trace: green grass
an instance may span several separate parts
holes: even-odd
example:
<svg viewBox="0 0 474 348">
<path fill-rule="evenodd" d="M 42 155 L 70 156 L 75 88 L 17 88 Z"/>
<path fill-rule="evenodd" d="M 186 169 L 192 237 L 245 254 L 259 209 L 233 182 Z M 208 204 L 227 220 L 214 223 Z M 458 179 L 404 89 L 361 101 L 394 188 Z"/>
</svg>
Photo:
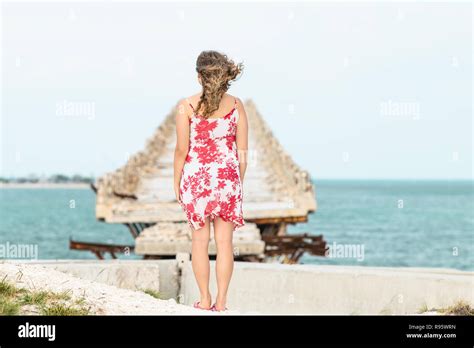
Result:
<svg viewBox="0 0 474 348">
<path fill-rule="evenodd" d="M 71 300 L 71 296 L 69 293 L 69 291 L 63 291 L 59 293 L 50 293 L 50 299 L 53 300 L 62 300 L 66 301 Z"/>
<path fill-rule="evenodd" d="M 429 311 L 429 310 L 426 303 L 425 303 L 418 309 L 417 313 L 420 314 L 424 313 Z"/>
<path fill-rule="evenodd" d="M 0 298 L 7 297 L 9 297 L 15 294 L 17 290 L 14 286 L 10 284 L 4 279 L 0 282 Z"/>
<path fill-rule="evenodd" d="M 447 315 L 454 315 L 473 316 L 474 314 L 474 308 L 468 303 L 464 301 L 460 300 L 453 304 L 453 305 L 446 308 L 437 309 L 435 308 L 429 309 L 425 303 L 418 311 L 419 315 L 420 314 L 428 312 L 436 312 Z"/>
<path fill-rule="evenodd" d="M 22 315 L 22 306 L 35 306 L 42 315 L 68 316 L 73 315 L 88 315 L 90 310 L 86 306 L 85 299 L 81 298 L 74 301 L 71 300 L 71 296 L 68 291 L 57 293 L 49 291 L 31 291 L 26 289 L 18 288 L 7 282 L 5 278 L 0 281 L 0 315 L 6 316 L 10 315 Z"/>
<path fill-rule="evenodd" d="M 62 303 L 54 303 L 49 305 L 48 305 L 41 308 L 41 314 L 47 316 L 80 316 L 89 314 L 89 309 L 85 308 L 76 308 L 71 305 L 67 305 Z"/>
<path fill-rule="evenodd" d="M 7 282 L 6 282 L 5 278 L 0 281 L 0 315 L 6 316 L 9 315 L 17 315 L 20 310 L 20 304 L 16 303 L 14 297 L 17 292 L 17 290 L 14 286 Z"/>
<path fill-rule="evenodd" d="M 388 315 L 392 314 L 391 310 L 387 308 L 383 308 L 379 313 L 381 315 Z"/>
<path fill-rule="evenodd" d="M 449 307 L 442 309 L 438 310 L 442 313 L 448 315 L 456 315 L 469 316 L 473 316 L 474 314 L 474 308 L 468 303 L 464 301 L 460 300 L 453 305 Z"/>
<path fill-rule="evenodd" d="M 20 305 L 14 301 L 11 300 L 6 298 L 0 298 L 0 315 L 5 316 L 7 316 L 18 315 L 20 311 Z"/>
<path fill-rule="evenodd" d="M 20 299 L 20 303 L 24 305 L 41 305 L 45 304 L 49 296 L 49 293 L 45 291 L 40 291 L 38 292 L 27 292 L 22 295 Z"/>
<path fill-rule="evenodd" d="M 82 306 L 86 304 L 85 299 L 84 297 L 81 298 L 76 300 L 75 303 L 76 304 Z"/>
<path fill-rule="evenodd" d="M 151 289 L 145 289 L 142 291 L 149 295 L 157 299 L 161 299 L 161 295 L 158 291 Z"/>
</svg>

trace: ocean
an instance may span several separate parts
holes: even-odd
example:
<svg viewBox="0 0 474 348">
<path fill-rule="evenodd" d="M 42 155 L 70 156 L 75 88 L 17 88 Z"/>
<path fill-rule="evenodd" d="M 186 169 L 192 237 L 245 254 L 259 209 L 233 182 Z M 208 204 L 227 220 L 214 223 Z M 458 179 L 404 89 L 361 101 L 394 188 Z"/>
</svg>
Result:
<svg viewBox="0 0 474 348">
<path fill-rule="evenodd" d="M 474 181 L 455 181 L 361 180 L 314 180 L 318 209 L 310 215 L 307 223 L 288 226 L 289 233 L 299 233 L 322 234 L 330 249 L 329 257 L 304 256 L 299 260 L 305 264 L 326 264 L 400 267 L 431 267 L 474 271 Z M 0 189 L 0 245 L 25 244 L 37 246 L 39 259 L 96 259 L 92 252 L 69 250 L 69 238 L 80 241 L 133 245 L 133 239 L 127 228 L 120 224 L 106 224 L 95 219 L 95 193 L 86 189 L 7 189 Z M 135 255 L 117 255 L 121 258 L 141 258 Z"/>
<path fill-rule="evenodd" d="M 309 216 L 308 222 L 288 228 L 290 233 L 310 232 L 314 234 L 322 234 L 329 247 L 336 251 L 332 257 L 314 257 L 303 255 L 301 263 L 334 264 L 399 267 L 434 267 L 474 270 L 474 181 L 464 181 L 352 180 L 314 181 L 318 210 Z M 337 252 L 343 249 L 355 252 L 346 254 Z M 359 257 L 359 250 L 363 251 L 363 257 Z"/>
</svg>

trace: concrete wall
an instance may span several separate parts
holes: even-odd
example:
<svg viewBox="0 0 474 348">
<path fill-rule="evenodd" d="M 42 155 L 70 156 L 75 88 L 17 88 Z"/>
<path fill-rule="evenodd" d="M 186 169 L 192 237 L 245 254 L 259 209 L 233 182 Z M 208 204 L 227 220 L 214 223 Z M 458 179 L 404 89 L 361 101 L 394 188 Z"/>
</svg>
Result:
<svg viewBox="0 0 474 348">
<path fill-rule="evenodd" d="M 228 296 L 228 307 L 244 313 L 289 314 L 415 314 L 425 305 L 429 308 L 444 308 L 461 299 L 474 304 L 474 273 L 439 269 L 392 268 L 298 265 L 261 264 L 236 262 Z M 181 290 L 181 297 L 185 304 L 190 304 L 200 297 L 190 263 L 185 263 L 183 267 Z M 215 275 L 213 271 L 211 278 L 211 292 L 215 297 L 216 291 Z M 211 270 L 215 271 L 215 263 L 211 262 Z"/>
<path fill-rule="evenodd" d="M 33 264 L 39 264 L 44 265 L 80 278 L 91 280 L 122 288 L 137 290 L 151 289 L 159 292 L 161 298 L 166 299 L 173 298 L 177 299 L 179 288 L 179 272 L 177 260 L 104 260 L 100 261 L 96 260 L 39 260 L 37 261 L 24 261 Z"/>
<path fill-rule="evenodd" d="M 474 272 L 466 272 L 444 269 L 429 269 L 335 266 L 262 264 L 241 262 L 236 262 L 229 292 L 228 307 L 241 313 L 280 314 L 415 314 L 423 307 L 434 308 L 443 308 L 451 305 L 458 300 L 464 300 L 474 305 Z M 188 254 L 179 254 L 176 260 L 53 260 L 23 261 L 30 263 L 42 264 L 78 277 L 96 281 L 123 288 L 136 289 L 153 289 L 159 291 L 165 299 L 178 298 L 179 302 L 190 305 L 200 298 Z M 216 296 L 215 262 L 211 262 L 211 293 Z"/>
</svg>

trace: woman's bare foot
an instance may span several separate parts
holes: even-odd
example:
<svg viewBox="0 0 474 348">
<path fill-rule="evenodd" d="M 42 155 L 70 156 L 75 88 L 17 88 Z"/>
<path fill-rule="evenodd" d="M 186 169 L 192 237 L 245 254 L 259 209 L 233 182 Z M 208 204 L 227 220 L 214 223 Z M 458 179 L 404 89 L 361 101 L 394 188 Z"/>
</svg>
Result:
<svg viewBox="0 0 474 348">
<path fill-rule="evenodd" d="M 226 300 L 225 298 L 221 298 L 217 297 L 216 302 L 213 307 L 215 311 L 223 311 L 227 310 L 226 305 Z"/>
<path fill-rule="evenodd" d="M 208 295 L 201 295 L 201 298 L 197 305 L 199 307 L 197 308 L 205 309 L 207 310 L 211 308 L 211 305 L 212 299 L 210 294 L 206 294 Z"/>
</svg>

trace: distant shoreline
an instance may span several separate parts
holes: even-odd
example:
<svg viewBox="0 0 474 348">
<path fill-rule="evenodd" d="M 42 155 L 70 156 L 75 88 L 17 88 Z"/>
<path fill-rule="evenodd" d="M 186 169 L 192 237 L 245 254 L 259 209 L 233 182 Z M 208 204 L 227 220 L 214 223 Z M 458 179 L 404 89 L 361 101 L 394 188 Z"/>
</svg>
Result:
<svg viewBox="0 0 474 348">
<path fill-rule="evenodd" d="M 90 189 L 90 183 L 0 183 L 0 189 L 61 189 L 65 188 L 70 189 Z"/>
</svg>

